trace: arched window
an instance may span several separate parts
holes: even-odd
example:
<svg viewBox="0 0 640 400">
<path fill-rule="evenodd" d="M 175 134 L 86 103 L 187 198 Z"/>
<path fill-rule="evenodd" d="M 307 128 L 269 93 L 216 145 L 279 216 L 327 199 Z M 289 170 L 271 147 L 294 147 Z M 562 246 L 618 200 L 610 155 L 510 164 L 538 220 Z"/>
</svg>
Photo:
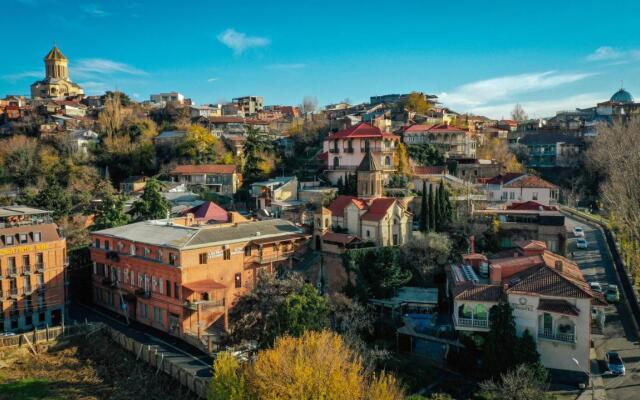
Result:
<svg viewBox="0 0 640 400">
<path fill-rule="evenodd" d="M 339 167 L 339 157 L 335 156 L 337 157 L 334 157 L 333 163 L 334 167 L 335 168 Z"/>
<path fill-rule="evenodd" d="M 389 156 L 385 156 L 385 165 L 390 166 L 391 164 L 391 157 Z"/>
<path fill-rule="evenodd" d="M 473 312 L 473 308 L 466 304 L 464 304 L 459 306 L 458 311 L 458 317 L 461 318 L 472 318 Z"/>
<path fill-rule="evenodd" d="M 557 333 L 561 334 L 570 335 L 574 335 L 575 333 L 575 325 L 573 321 L 572 321 L 567 317 L 562 317 L 558 320 L 557 325 Z"/>
</svg>

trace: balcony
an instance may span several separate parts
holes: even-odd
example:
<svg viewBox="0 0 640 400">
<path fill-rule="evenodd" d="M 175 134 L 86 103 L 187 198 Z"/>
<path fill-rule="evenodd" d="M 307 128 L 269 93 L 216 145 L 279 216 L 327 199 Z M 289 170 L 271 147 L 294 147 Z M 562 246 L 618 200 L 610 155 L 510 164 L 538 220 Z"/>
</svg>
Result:
<svg viewBox="0 0 640 400">
<path fill-rule="evenodd" d="M 8 271 L 8 276 L 11 277 L 17 277 L 18 273 L 18 271 L 16 267 L 11 268 L 11 266 Z"/>
<path fill-rule="evenodd" d="M 44 263 L 36 263 L 35 265 L 35 269 L 37 273 L 44 273 L 45 269 L 45 267 Z"/>
<path fill-rule="evenodd" d="M 136 289 L 135 291 L 135 295 L 142 298 L 147 299 L 151 298 L 151 292 L 143 289 Z"/>
<path fill-rule="evenodd" d="M 19 289 L 15 288 L 10 288 L 9 291 L 9 295 L 11 299 L 17 299 L 19 295 L 20 291 Z"/>
<path fill-rule="evenodd" d="M 31 286 L 24 286 L 23 289 L 24 295 L 31 295 L 33 292 L 33 287 Z"/>
<path fill-rule="evenodd" d="M 292 251 L 285 251 L 267 255 L 259 255 L 255 257 L 254 262 L 261 264 L 265 264 L 273 262 L 288 260 L 294 253 L 293 249 Z"/>
<path fill-rule="evenodd" d="M 205 310 L 215 308 L 224 307 L 225 303 L 224 299 L 218 299 L 216 300 L 211 300 L 191 301 L 187 301 L 183 304 L 184 308 L 188 309 L 192 311 Z"/>
<path fill-rule="evenodd" d="M 32 272 L 33 271 L 31 266 L 30 265 L 26 265 L 22 267 L 22 274 L 25 275 L 30 275 Z"/>
<path fill-rule="evenodd" d="M 475 318 L 466 318 L 458 317 L 454 314 L 453 318 L 456 328 L 463 328 L 463 329 L 467 328 L 470 330 L 478 330 L 489 331 L 489 322 L 488 318 L 477 319 Z"/>
<path fill-rule="evenodd" d="M 115 287 L 117 285 L 116 281 L 115 281 L 108 277 L 104 277 L 102 280 L 102 285 L 111 287 Z"/>
<path fill-rule="evenodd" d="M 558 332 L 554 333 L 551 329 L 542 329 L 538 331 L 538 338 L 542 339 L 562 342 L 569 343 L 576 343 L 576 337 L 575 333 L 562 333 Z"/>
</svg>

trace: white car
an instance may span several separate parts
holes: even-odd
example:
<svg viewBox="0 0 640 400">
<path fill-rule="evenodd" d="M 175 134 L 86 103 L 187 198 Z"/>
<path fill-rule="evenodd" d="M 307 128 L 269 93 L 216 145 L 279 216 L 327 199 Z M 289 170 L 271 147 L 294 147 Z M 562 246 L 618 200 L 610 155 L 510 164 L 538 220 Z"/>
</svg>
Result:
<svg viewBox="0 0 640 400">
<path fill-rule="evenodd" d="M 578 238 L 576 241 L 576 247 L 579 249 L 586 249 L 588 248 L 588 244 L 586 240 L 583 238 Z"/>
<path fill-rule="evenodd" d="M 583 228 L 579 226 L 577 226 L 573 228 L 573 233 L 575 237 L 585 238 L 585 234 Z"/>
<path fill-rule="evenodd" d="M 601 293 L 603 292 L 603 289 L 600 283 L 598 282 L 590 282 L 589 284 L 591 289 L 596 292 Z"/>
</svg>

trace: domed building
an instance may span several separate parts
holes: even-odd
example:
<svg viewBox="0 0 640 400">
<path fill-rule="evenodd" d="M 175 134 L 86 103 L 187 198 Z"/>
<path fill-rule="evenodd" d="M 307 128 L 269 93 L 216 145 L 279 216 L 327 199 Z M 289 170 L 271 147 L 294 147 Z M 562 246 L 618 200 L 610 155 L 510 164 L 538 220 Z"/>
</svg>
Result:
<svg viewBox="0 0 640 400">
<path fill-rule="evenodd" d="M 31 85 L 31 95 L 32 99 L 52 98 L 62 98 L 70 96 L 84 95 L 83 89 L 77 84 L 72 82 L 69 77 L 68 66 L 68 59 L 55 45 L 52 50 L 45 56 L 44 60 L 46 72 L 45 79 L 36 82 Z"/>
<path fill-rule="evenodd" d="M 618 103 L 625 104 L 634 103 L 634 99 L 632 95 L 627 91 L 623 88 L 622 88 L 613 94 L 610 100 L 613 103 Z"/>
</svg>

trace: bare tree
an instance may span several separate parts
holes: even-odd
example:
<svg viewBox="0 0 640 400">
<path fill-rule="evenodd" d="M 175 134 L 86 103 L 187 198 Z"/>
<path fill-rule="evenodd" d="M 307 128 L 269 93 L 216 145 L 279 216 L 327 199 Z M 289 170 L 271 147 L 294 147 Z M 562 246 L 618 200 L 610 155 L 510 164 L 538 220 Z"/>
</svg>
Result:
<svg viewBox="0 0 640 400">
<path fill-rule="evenodd" d="M 121 102 L 120 95 L 117 91 L 106 97 L 103 110 L 98 117 L 98 123 L 102 130 L 110 140 L 114 134 L 118 133 L 122 127 L 123 121 L 123 117 L 121 107 Z"/>
<path fill-rule="evenodd" d="M 528 119 L 528 115 L 527 114 L 523 108 L 519 103 L 517 103 L 511 113 L 512 119 L 519 122 L 524 121 Z"/>
<path fill-rule="evenodd" d="M 317 110 L 317 98 L 312 96 L 305 96 L 302 103 L 301 107 L 303 113 L 311 113 Z"/>
</svg>

